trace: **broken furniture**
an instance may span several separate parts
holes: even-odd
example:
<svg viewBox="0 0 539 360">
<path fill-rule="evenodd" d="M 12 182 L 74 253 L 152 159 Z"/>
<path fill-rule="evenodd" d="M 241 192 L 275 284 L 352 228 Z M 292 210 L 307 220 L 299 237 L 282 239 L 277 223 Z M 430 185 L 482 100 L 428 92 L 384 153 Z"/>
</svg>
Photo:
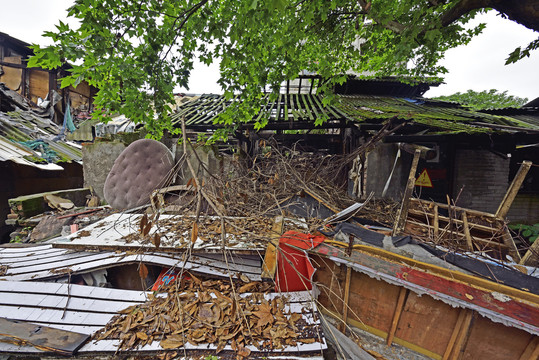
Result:
<svg viewBox="0 0 539 360">
<path fill-rule="evenodd" d="M 108 204 L 117 209 L 131 209 L 149 203 L 152 192 L 156 189 L 168 185 L 167 178 L 170 175 L 174 165 L 173 156 L 169 149 L 161 143 L 150 139 L 142 139 L 134 142 L 125 149 L 116 160 L 105 182 L 104 189 L 104 195 Z"/>
</svg>

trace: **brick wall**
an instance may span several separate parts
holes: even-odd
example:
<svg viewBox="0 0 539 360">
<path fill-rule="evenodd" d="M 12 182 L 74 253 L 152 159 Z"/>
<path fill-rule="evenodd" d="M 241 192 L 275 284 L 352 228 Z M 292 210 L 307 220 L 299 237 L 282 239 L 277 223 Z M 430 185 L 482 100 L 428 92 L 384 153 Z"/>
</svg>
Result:
<svg viewBox="0 0 539 360">
<path fill-rule="evenodd" d="M 454 167 L 455 171 L 454 176 L 453 190 L 454 198 L 462 190 L 457 202 L 458 206 L 487 212 L 495 213 L 509 186 L 509 169 L 510 159 L 505 159 L 489 151 L 481 150 L 460 150 L 456 150 Z M 539 221 L 539 194 L 533 194 L 519 193 L 514 201 L 507 216 L 510 222 L 520 222 L 535 223 Z"/>
<path fill-rule="evenodd" d="M 463 207 L 493 213 L 495 213 L 506 192 L 509 185 L 508 177 L 510 160 L 501 157 L 489 151 L 481 150 L 465 150 L 457 149 L 455 155 L 454 172 L 453 193 L 455 199 L 460 194 L 458 198 L 457 205 Z"/>
</svg>

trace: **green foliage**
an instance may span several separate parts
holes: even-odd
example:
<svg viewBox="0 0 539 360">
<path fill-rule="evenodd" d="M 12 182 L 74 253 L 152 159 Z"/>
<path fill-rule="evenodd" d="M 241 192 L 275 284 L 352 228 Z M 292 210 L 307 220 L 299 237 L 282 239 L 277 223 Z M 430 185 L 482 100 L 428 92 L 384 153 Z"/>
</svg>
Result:
<svg viewBox="0 0 539 360">
<path fill-rule="evenodd" d="M 513 224 L 509 225 L 509 228 L 519 233 L 522 237 L 526 239 L 531 243 L 535 242 L 539 237 L 539 223 L 531 225 L 521 224 Z"/>
<path fill-rule="evenodd" d="M 478 92 L 470 90 L 464 93 L 458 92 L 452 95 L 435 97 L 432 99 L 459 103 L 475 110 L 492 109 L 498 109 L 512 107 L 518 108 L 528 102 L 528 98 L 521 98 L 516 96 L 508 95 L 506 91 L 500 92 L 494 89 Z"/>
<path fill-rule="evenodd" d="M 406 75 L 412 79 L 443 74 L 448 70 L 437 64 L 447 49 L 468 43 L 472 37 L 482 31 L 484 23 L 470 30 L 463 26 L 481 10 L 459 12 L 460 0 L 435 1 L 355 0 L 312 0 L 308 1 L 276 0 L 269 1 L 249 0 L 77 0 L 69 10 L 69 16 L 78 20 L 76 28 L 60 22 L 54 31 L 44 32 L 55 44 L 49 47 L 34 46 L 35 56 L 30 59 L 29 66 L 54 68 L 68 62 L 73 64 L 69 76 L 61 80 L 61 87 L 75 86 L 84 79 L 99 89 L 94 105 L 101 110 L 94 115 L 102 120 L 112 113 L 121 113 L 137 123 L 143 122 L 151 136 L 160 137 L 165 129 L 172 130 L 169 114 L 175 85 L 186 86 L 196 57 L 207 65 L 220 58 L 220 84 L 228 99 L 236 98 L 240 100 L 219 118 L 219 122 L 228 125 L 249 120 L 259 113 L 263 87 L 268 87 L 274 97 L 283 81 L 295 78 L 300 71 L 305 70 L 321 75 L 325 79 L 317 91 L 328 94 L 336 83 L 343 83 L 346 72 L 364 73 L 368 71 L 371 76 Z M 256 121 L 256 130 L 265 126 L 264 116 Z M 459 14 L 449 21 L 443 19 L 453 13 Z M 326 119 L 320 118 L 316 122 L 320 124 Z"/>
</svg>

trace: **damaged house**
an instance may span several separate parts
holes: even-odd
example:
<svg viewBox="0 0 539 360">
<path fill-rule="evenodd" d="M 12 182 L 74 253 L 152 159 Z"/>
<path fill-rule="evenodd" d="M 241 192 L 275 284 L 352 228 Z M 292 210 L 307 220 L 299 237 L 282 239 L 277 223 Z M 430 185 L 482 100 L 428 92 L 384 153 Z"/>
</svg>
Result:
<svg viewBox="0 0 539 360">
<path fill-rule="evenodd" d="M 261 112 L 252 122 L 237 125 L 234 140 L 211 148 L 196 143 L 199 134 L 210 134 L 219 128 L 212 120 L 235 100 L 208 94 L 182 104 L 172 119 L 182 131 L 182 139 L 136 140 L 113 151 L 106 174 L 85 178 L 86 184 L 101 190 L 109 207 L 78 208 L 51 216 L 73 219 L 73 233 L 24 247 L 8 246 L 0 247 L 0 351 L 5 354 L 42 357 L 63 354 L 84 358 L 126 356 L 153 358 L 311 358 L 378 359 L 382 358 L 479 359 L 536 359 L 539 353 L 539 291 L 537 250 L 509 232 L 506 221 L 536 221 L 534 185 L 537 179 L 530 155 L 538 141 L 537 108 L 513 109 L 503 113 L 474 112 L 461 106 L 420 98 L 429 84 L 404 85 L 394 79 L 351 81 L 337 91 L 337 101 L 326 107 L 314 92 L 318 78 L 309 75 L 286 87 L 274 102 L 267 96 Z M 111 150 L 115 143 L 98 142 L 84 146 L 84 167 L 97 167 L 100 147 Z M 263 118 L 269 122 L 261 132 L 254 129 L 254 122 Z M 322 114 L 329 119 L 319 128 L 314 123 Z"/>
<path fill-rule="evenodd" d="M 65 73 L 65 68 L 50 70 L 26 67 L 27 59 L 33 54 L 29 44 L 0 32 L 0 166 L 2 170 L 0 197 L 0 215 L 2 222 L 0 229 L 1 242 L 9 241 L 8 235 L 14 228 L 5 225 L 4 221 L 9 213 L 7 200 L 19 196 L 56 190 L 77 188 L 82 186 L 81 145 L 66 140 L 65 135 L 72 131 L 73 121 L 66 127 L 64 119 L 85 119 L 91 110 L 94 89 L 84 82 L 75 88 L 71 87 L 60 89 L 59 80 Z M 8 219 L 8 223 L 13 223 L 12 219 Z"/>
</svg>

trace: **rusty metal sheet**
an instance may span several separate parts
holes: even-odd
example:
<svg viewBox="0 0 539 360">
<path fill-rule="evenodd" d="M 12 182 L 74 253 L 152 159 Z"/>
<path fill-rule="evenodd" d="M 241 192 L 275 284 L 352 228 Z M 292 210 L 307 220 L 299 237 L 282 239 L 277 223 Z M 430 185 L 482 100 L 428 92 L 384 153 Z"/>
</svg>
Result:
<svg viewBox="0 0 539 360">
<path fill-rule="evenodd" d="M 0 352 L 4 351 L 3 344 L 12 344 L 22 346 L 23 348 L 32 347 L 46 353 L 55 353 L 68 356 L 73 354 L 89 339 L 89 335 L 68 331 L 56 329 L 50 327 L 17 321 L 4 318 L 0 318 Z"/>
</svg>

